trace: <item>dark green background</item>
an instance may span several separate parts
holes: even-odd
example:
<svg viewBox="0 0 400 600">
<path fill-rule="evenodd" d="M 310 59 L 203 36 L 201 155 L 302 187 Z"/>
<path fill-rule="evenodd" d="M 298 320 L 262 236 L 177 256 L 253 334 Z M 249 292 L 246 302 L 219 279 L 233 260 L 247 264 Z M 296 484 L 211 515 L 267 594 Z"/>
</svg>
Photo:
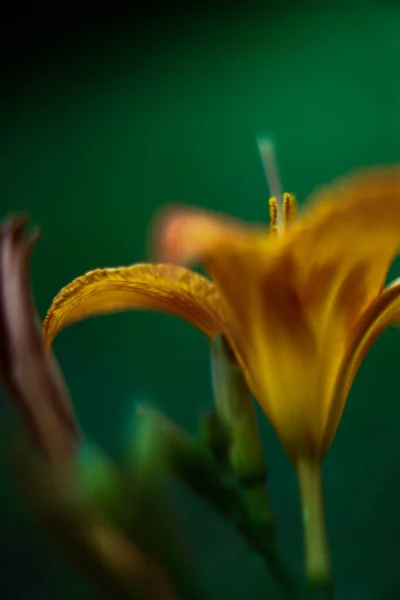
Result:
<svg viewBox="0 0 400 600">
<path fill-rule="evenodd" d="M 251 220 L 266 220 L 268 194 L 255 142 L 256 135 L 265 130 L 275 139 L 284 189 L 295 192 L 301 202 L 314 187 L 361 165 L 396 162 L 400 157 L 400 11 L 395 2 L 338 5 L 329 9 L 284 7 L 232 10 L 148 20 L 135 27 L 122 22 L 96 32 L 71 34 L 68 44 L 36 57 L 18 74 L 10 72 L 2 97 L 0 148 L 0 213 L 27 209 L 43 232 L 32 262 L 32 278 L 38 306 L 42 317 L 56 292 L 73 278 L 92 268 L 127 264 L 146 259 L 146 232 L 149 219 L 162 204 L 177 201 L 218 209 Z M 374 346 L 355 381 L 340 428 L 324 467 L 328 523 L 338 599 L 388 600 L 400 598 L 399 549 L 400 519 L 400 414 L 398 384 L 399 331 L 388 330 Z M 106 317 L 79 324 L 62 333 L 54 344 L 85 432 L 116 457 L 122 444 L 125 424 L 134 403 L 144 398 L 153 402 L 191 431 L 211 400 L 207 341 L 188 325 L 166 316 L 133 313 Z M 0 493 L 0 598 L 89 598 L 88 589 L 35 524 L 13 490 L 9 478 L 3 477 Z M 198 569 L 211 599 L 259 599 L 280 597 L 257 560 L 238 538 L 198 500 L 182 492 L 179 502 Z M 269 426 L 261 419 L 270 476 L 269 487 L 282 547 L 297 574 L 302 572 L 300 516 L 294 473 Z M 0 419 L 7 427 L 11 417 L 2 405 Z"/>
</svg>

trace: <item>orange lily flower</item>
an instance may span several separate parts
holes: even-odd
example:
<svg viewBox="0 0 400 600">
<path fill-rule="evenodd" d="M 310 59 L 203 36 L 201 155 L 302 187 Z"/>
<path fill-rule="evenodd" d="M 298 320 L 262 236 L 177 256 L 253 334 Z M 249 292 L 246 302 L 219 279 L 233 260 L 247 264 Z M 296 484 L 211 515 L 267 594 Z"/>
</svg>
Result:
<svg viewBox="0 0 400 600">
<path fill-rule="evenodd" d="M 43 333 L 48 347 L 60 330 L 89 316 L 131 309 L 153 309 L 178 316 L 190 322 L 211 338 L 221 332 L 228 338 L 244 368 L 248 382 L 258 402 L 275 428 L 294 464 L 302 458 L 322 460 L 334 437 L 351 384 L 363 358 L 377 336 L 398 317 L 400 310 L 400 282 L 396 281 L 384 288 L 388 269 L 400 246 L 400 166 L 361 171 L 317 192 L 302 215 L 294 219 L 294 197 L 284 194 L 282 226 L 277 215 L 278 206 L 274 199 L 270 202 L 272 222 L 270 228 L 248 226 L 216 214 L 182 208 L 169 209 L 159 220 L 155 235 L 159 257 L 168 264 L 138 264 L 128 267 L 94 270 L 78 278 L 61 290 L 52 303 L 44 322 Z M 201 261 L 211 274 L 212 282 L 181 265 Z"/>
<path fill-rule="evenodd" d="M 400 247 L 400 165 L 360 171 L 316 192 L 301 215 L 295 218 L 295 197 L 285 193 L 281 208 L 275 199 L 270 200 L 271 227 L 249 226 L 221 215 L 180 207 L 168 209 L 160 216 L 154 233 L 158 258 L 165 264 L 138 264 L 128 267 L 94 270 L 70 283 L 54 299 L 43 324 L 43 335 L 48 348 L 60 329 L 93 315 L 131 309 L 153 309 L 178 316 L 190 322 L 211 338 L 222 332 L 228 339 L 245 373 L 250 389 L 275 429 L 297 471 L 304 513 L 307 574 L 312 581 L 330 581 L 330 564 L 323 513 L 320 466 L 336 432 L 352 382 L 365 355 L 380 333 L 400 317 L 400 279 L 385 287 L 388 270 Z M 186 267 L 200 261 L 211 275 L 211 281 Z"/>
</svg>

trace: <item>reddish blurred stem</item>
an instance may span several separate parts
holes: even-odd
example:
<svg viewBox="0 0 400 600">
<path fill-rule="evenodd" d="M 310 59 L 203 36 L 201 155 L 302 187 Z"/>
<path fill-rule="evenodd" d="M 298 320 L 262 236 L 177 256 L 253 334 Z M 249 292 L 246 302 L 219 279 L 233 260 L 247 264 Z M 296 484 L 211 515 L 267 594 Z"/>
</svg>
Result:
<svg viewBox="0 0 400 600">
<path fill-rule="evenodd" d="M 77 446 L 79 435 L 77 423 L 65 383 L 54 357 L 45 350 L 41 332 L 40 321 L 32 296 L 29 275 L 29 263 L 31 252 L 38 237 L 38 232 L 26 238 L 27 217 L 13 217 L 4 222 L 0 228 L 0 378 L 7 393 L 22 418 L 31 440 L 51 462 L 63 461 L 71 456 Z"/>
</svg>

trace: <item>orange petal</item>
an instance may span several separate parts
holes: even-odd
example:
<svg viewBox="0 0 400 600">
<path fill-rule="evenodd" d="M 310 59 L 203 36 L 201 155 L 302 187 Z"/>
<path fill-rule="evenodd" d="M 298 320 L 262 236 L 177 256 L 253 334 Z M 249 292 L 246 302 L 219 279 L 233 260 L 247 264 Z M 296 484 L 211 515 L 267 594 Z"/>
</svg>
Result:
<svg viewBox="0 0 400 600">
<path fill-rule="evenodd" d="M 204 277 L 183 267 L 165 264 L 154 264 L 148 263 L 119 268 L 93 270 L 76 279 L 60 291 L 53 301 L 43 324 L 43 333 L 47 346 L 50 346 L 55 337 L 63 328 L 91 316 L 128 310 L 151 309 L 180 317 L 190 322 L 210 337 L 227 330 L 221 311 L 219 299 L 215 288 L 211 282 Z"/>
<path fill-rule="evenodd" d="M 305 214 L 292 226 L 286 237 L 287 250 L 295 257 L 298 268 L 299 288 L 302 302 L 320 331 L 326 330 L 326 344 L 331 337 L 328 322 L 337 328 L 337 315 L 342 311 L 344 320 L 350 322 L 358 317 L 382 290 L 390 264 L 400 248 L 400 166 L 391 166 L 361 170 L 317 191 L 311 198 Z"/>
<path fill-rule="evenodd" d="M 321 391 L 319 432 L 322 437 L 328 424 L 334 387 L 341 364 L 352 338 L 354 325 L 381 293 L 390 265 L 400 248 L 400 165 L 363 169 L 319 190 L 312 196 L 305 214 L 292 226 L 287 235 L 287 251 L 293 256 L 297 266 L 297 284 L 301 302 L 319 338 L 320 354 L 320 374 L 325 390 Z"/>
<path fill-rule="evenodd" d="M 385 329 L 392 324 L 398 322 L 400 315 L 400 278 L 389 285 L 371 305 L 363 315 L 356 327 L 353 338 L 344 358 L 336 383 L 327 424 L 322 442 L 322 456 L 326 452 L 334 437 L 351 387 L 361 363 L 373 344 Z"/>
<path fill-rule="evenodd" d="M 323 236 L 334 236 L 334 232 L 350 232 L 356 230 L 364 237 L 382 238 L 383 231 L 396 236 L 396 222 L 400 217 L 399 195 L 400 191 L 400 164 L 387 166 L 363 168 L 340 178 L 330 184 L 317 188 L 307 201 L 306 207 L 301 217 L 301 223 L 295 223 L 294 228 L 298 225 L 302 229 L 307 229 L 310 235 L 314 231 L 313 241 L 316 241 L 316 231 Z M 341 239 L 336 239 L 337 248 L 341 246 Z"/>
<path fill-rule="evenodd" d="M 205 211 L 183 207 L 170 207 L 160 213 L 155 223 L 152 234 L 153 250 L 157 259 L 166 262 L 184 265 L 192 264 L 196 262 L 206 262 L 209 257 L 229 253 L 235 248 L 240 249 L 244 246 L 248 246 L 249 237 L 261 231 L 249 226 L 236 219 L 210 211 Z"/>
<path fill-rule="evenodd" d="M 374 269 L 376 265 L 380 264 L 381 276 L 376 278 L 376 271 L 368 282 L 370 290 L 369 299 L 381 290 L 389 263 L 400 247 L 400 165 L 363 169 L 318 190 L 312 195 L 303 214 L 290 229 L 287 236 L 287 244 L 296 255 L 298 264 L 303 266 L 303 278 L 311 277 L 322 267 L 331 266 L 345 264 L 355 265 L 359 260 L 363 262 L 371 260 Z M 324 277 L 324 286 L 329 287 L 329 278 Z M 337 274 L 333 268 L 331 280 L 335 280 Z"/>
<path fill-rule="evenodd" d="M 205 265 L 223 296 L 224 310 L 234 325 L 240 338 L 242 330 L 246 330 L 248 319 L 252 317 L 251 303 L 248 302 L 247 291 L 251 294 L 255 286 L 257 276 L 254 272 L 258 272 L 260 263 L 268 255 L 272 260 L 272 247 L 276 242 L 276 238 L 269 236 L 267 227 L 249 226 L 230 217 L 216 213 L 183 207 L 165 209 L 159 217 L 153 232 L 153 244 L 156 249 L 156 257 L 161 260 L 181 264 L 190 264 L 200 262 Z M 241 362 L 244 357 L 238 357 Z"/>
</svg>

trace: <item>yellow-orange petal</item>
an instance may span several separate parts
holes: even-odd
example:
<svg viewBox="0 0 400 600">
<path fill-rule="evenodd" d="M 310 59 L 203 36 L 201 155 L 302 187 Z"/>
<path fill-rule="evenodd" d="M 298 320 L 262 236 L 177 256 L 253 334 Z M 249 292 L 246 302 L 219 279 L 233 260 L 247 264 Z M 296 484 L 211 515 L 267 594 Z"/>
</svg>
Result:
<svg viewBox="0 0 400 600">
<path fill-rule="evenodd" d="M 358 370 L 364 358 L 373 344 L 386 328 L 400 319 L 400 277 L 386 287 L 365 312 L 355 328 L 353 337 L 341 365 L 341 369 L 337 378 L 326 426 L 321 446 L 321 456 L 325 454 L 335 435 L 349 392 Z"/>
<path fill-rule="evenodd" d="M 241 338 L 243 331 L 248 330 L 248 320 L 252 315 L 251 301 L 244 306 L 242 300 L 249 286 L 253 290 L 260 264 L 268 255 L 269 261 L 273 260 L 273 250 L 279 243 L 275 236 L 270 236 L 266 227 L 250 225 L 228 216 L 208 211 L 183 207 L 172 207 L 164 210 L 159 216 L 153 231 L 153 248 L 155 247 L 157 259 L 186 265 L 201 262 L 207 269 L 223 296 L 223 304 L 224 310 L 235 329 L 237 339 Z M 243 366 L 244 356 L 238 357 Z"/>
<path fill-rule="evenodd" d="M 347 256 L 353 262 L 353 258 L 385 257 L 386 265 L 400 247 L 399 237 L 400 211 L 400 164 L 383 167 L 364 168 L 318 189 L 312 194 L 302 215 L 296 220 L 287 236 L 287 243 L 296 254 L 298 263 L 303 265 L 306 272 L 312 272 L 316 265 L 328 264 L 340 257 L 344 263 Z M 381 286 L 381 279 L 371 286 L 379 290 Z"/>
<path fill-rule="evenodd" d="M 355 324 L 381 294 L 390 264 L 400 249 L 400 165 L 362 169 L 316 191 L 305 214 L 296 221 L 286 235 L 287 250 L 296 260 L 299 297 L 319 339 L 320 352 L 319 357 L 321 379 L 325 389 L 321 394 L 319 435 L 324 436 L 330 417 L 332 394 L 344 354 L 351 343 Z M 337 423 L 331 426 L 336 430 Z"/>
<path fill-rule="evenodd" d="M 142 309 L 159 311 L 177 316 L 191 323 L 211 338 L 220 332 L 228 332 L 224 321 L 217 292 L 213 284 L 203 276 L 187 269 L 176 265 L 144 263 L 127 267 L 93 270 L 74 280 L 57 294 L 50 307 L 43 324 L 43 333 L 47 346 L 50 346 L 56 335 L 64 328 L 74 323 L 95 315 Z"/>
<path fill-rule="evenodd" d="M 194 209 L 183 206 L 167 207 L 158 215 L 152 231 L 152 252 L 157 260 L 164 262 L 187 265 L 197 262 L 207 263 L 207 258 L 216 254 L 220 256 L 226 253 L 230 253 L 236 248 L 241 250 L 248 246 L 250 237 L 256 236 L 262 231 L 267 232 L 266 228 L 261 229 L 246 224 L 234 218 L 209 211 Z"/>
</svg>

